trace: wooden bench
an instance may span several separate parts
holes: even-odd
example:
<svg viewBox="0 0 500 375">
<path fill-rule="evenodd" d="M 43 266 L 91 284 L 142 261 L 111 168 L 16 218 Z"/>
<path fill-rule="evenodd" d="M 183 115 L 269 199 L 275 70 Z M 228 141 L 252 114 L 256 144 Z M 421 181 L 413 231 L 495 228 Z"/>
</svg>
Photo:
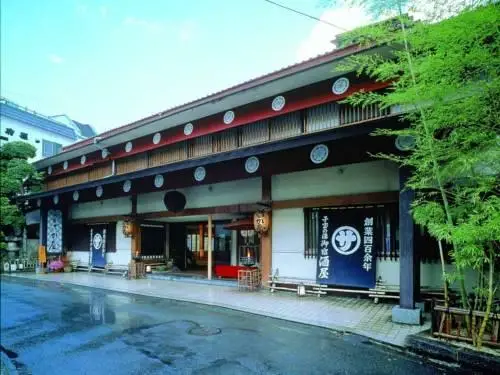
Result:
<svg viewBox="0 0 500 375">
<path fill-rule="evenodd" d="M 266 287 L 272 292 L 277 290 L 282 291 L 291 291 L 295 292 L 299 295 L 301 295 L 300 291 L 302 290 L 304 294 L 311 294 L 316 295 L 319 297 L 323 294 L 327 294 L 323 290 L 323 286 L 311 280 L 302 279 L 285 277 L 281 277 L 274 275 L 270 275 L 269 279 Z"/>
<path fill-rule="evenodd" d="M 114 274 L 124 276 L 126 276 L 128 273 L 129 268 L 128 265 L 121 265 L 109 263 L 105 266 L 106 272 L 108 274 Z"/>
</svg>

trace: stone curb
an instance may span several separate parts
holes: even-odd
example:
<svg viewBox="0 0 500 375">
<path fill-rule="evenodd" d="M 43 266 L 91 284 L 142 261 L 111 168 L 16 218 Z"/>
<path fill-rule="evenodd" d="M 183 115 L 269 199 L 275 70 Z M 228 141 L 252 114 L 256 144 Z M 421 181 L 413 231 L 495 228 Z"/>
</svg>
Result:
<svg viewBox="0 0 500 375">
<path fill-rule="evenodd" d="M 18 372 L 14 364 L 8 356 L 2 351 L 0 351 L 0 360 L 3 365 L 7 368 L 8 372 L 6 375 L 18 375 Z"/>
<path fill-rule="evenodd" d="M 454 346 L 441 341 L 431 339 L 419 334 L 415 335 L 409 335 L 406 340 L 406 345 L 409 350 L 424 356 L 431 357 L 438 359 L 455 362 L 464 368 L 474 370 L 478 370 L 490 374 L 500 374 L 500 358 L 488 353 L 477 352 L 467 348 Z"/>
</svg>

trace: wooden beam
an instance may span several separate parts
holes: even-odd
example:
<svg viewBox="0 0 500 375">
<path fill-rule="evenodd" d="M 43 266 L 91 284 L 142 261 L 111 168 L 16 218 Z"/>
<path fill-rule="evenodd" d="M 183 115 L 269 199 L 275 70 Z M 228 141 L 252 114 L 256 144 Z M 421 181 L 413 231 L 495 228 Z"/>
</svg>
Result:
<svg viewBox="0 0 500 375">
<path fill-rule="evenodd" d="M 380 204 L 397 202 L 399 194 L 396 190 L 389 192 L 384 192 L 366 193 L 353 195 L 335 196 L 331 196 L 285 200 L 272 202 L 272 209 L 300 208 L 329 207 L 368 204 Z"/>
<path fill-rule="evenodd" d="M 128 216 L 124 215 L 111 215 L 109 216 L 93 217 L 68 220 L 72 224 L 86 224 L 105 223 L 115 222 L 129 218 Z"/>
<path fill-rule="evenodd" d="M 149 219 L 171 217 L 180 217 L 187 216 L 208 215 L 220 214 L 239 213 L 250 213 L 254 212 L 261 207 L 257 204 L 232 204 L 232 205 L 198 208 L 194 208 L 186 209 L 180 212 L 176 213 L 168 211 L 153 212 L 147 213 L 143 213 L 136 215 L 142 219 Z"/>
<path fill-rule="evenodd" d="M 261 260 L 260 258 L 262 279 L 263 286 L 269 280 L 269 276 L 272 272 L 272 212 L 269 212 L 269 229 L 267 233 L 261 235 L 260 242 Z M 267 175 L 262 177 L 262 201 L 272 201 L 272 179 L 270 175 Z"/>
<path fill-rule="evenodd" d="M 208 244 L 207 248 L 208 254 L 207 271 L 207 276 L 208 280 L 212 280 L 212 253 L 213 249 L 212 248 L 212 216 L 208 214 Z"/>
</svg>

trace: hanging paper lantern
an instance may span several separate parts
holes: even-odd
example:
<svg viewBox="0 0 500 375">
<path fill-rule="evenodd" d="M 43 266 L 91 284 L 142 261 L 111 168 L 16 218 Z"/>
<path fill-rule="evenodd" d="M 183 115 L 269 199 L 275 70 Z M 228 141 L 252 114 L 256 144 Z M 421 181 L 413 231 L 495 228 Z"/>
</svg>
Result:
<svg viewBox="0 0 500 375">
<path fill-rule="evenodd" d="M 256 232 L 260 234 L 268 233 L 270 221 L 269 217 L 269 213 L 264 211 L 259 211 L 254 213 L 253 218 L 254 227 Z"/>
</svg>

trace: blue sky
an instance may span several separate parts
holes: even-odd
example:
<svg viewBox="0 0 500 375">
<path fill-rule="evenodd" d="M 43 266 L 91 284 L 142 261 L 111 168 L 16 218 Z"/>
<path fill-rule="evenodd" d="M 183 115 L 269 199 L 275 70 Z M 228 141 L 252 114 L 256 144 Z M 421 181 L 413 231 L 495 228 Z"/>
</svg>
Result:
<svg viewBox="0 0 500 375">
<path fill-rule="evenodd" d="M 1 0 L 1 94 L 17 103 L 44 114 L 51 115 L 64 113 L 79 121 L 92 124 L 99 132 L 130 122 L 293 63 L 327 49 L 337 30 L 271 5 L 261 0 Z M 302 10 L 318 17 L 325 17 L 344 26 L 350 26 L 348 16 L 325 12 L 317 0 L 277 0 L 282 4 Z"/>
</svg>

